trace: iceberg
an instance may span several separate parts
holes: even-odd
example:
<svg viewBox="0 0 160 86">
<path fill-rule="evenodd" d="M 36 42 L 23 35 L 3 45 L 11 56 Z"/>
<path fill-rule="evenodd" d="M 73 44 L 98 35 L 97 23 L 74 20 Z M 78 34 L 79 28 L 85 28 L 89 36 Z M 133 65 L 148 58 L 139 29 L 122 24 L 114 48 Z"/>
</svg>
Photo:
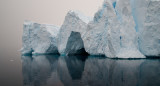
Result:
<svg viewBox="0 0 160 86">
<path fill-rule="evenodd" d="M 35 54 L 33 55 L 42 54 L 52 54 L 50 53 L 56 54 L 58 53 L 57 44 L 57 35 L 59 32 L 59 27 L 53 25 L 41 24 L 35 23 L 30 21 L 26 21 L 24 22 L 23 35 L 22 39 L 23 41 L 23 47 L 21 51 L 23 55 L 30 54 Z"/>
<path fill-rule="evenodd" d="M 83 48 L 83 44 L 79 44 L 79 43 L 83 43 L 83 41 L 81 39 L 83 39 L 85 31 L 86 32 L 86 27 L 87 27 L 88 22 L 92 19 L 89 17 L 84 16 L 82 13 L 80 13 L 79 11 L 69 11 L 66 16 L 63 25 L 61 26 L 59 34 L 58 34 L 58 50 L 61 55 L 67 55 L 69 52 L 71 53 L 70 51 L 72 51 L 72 54 L 74 54 L 75 53 L 76 54 L 76 51 L 78 49 L 78 50 Z M 77 41 L 78 45 L 77 46 L 74 45 L 73 46 L 71 45 L 72 43 L 71 44 L 69 43 L 68 44 L 70 44 L 70 45 L 67 45 L 67 42 L 69 41 L 72 42 L 72 38 L 76 41 L 76 39 L 74 39 L 75 37 L 70 37 L 70 36 L 74 36 L 74 34 L 76 35 L 76 33 L 71 34 L 72 31 L 79 32 L 80 36 L 78 38 L 80 38 L 79 41 L 82 41 L 78 43 Z M 67 48 L 67 46 L 71 46 Z M 68 48 L 72 48 L 72 49 L 68 49 Z M 78 36 L 78 33 L 77 33 L 77 36 Z M 71 40 L 69 40 L 69 37 Z M 78 45 L 80 45 L 79 47 Z M 68 51 L 68 50 L 70 50 L 70 51 Z M 66 48 L 67 48 L 67 51 Z M 76 49 L 76 50 L 73 49 Z M 77 40 L 78 41 L 78 40 Z"/>
<path fill-rule="evenodd" d="M 60 28 L 54 25 L 40 24 L 28 21 L 25 21 L 24 25 L 22 54 L 42 54 L 59 53 L 62 55 L 74 55 L 81 54 L 100 55 L 104 56 L 111 58 L 146 58 L 146 56 L 160 56 L 160 28 L 159 30 L 160 24 L 160 0 L 104 0 L 102 7 L 96 12 L 93 18 L 85 16 L 81 12 L 77 11 L 69 11 L 65 17 L 65 20 Z"/>
</svg>

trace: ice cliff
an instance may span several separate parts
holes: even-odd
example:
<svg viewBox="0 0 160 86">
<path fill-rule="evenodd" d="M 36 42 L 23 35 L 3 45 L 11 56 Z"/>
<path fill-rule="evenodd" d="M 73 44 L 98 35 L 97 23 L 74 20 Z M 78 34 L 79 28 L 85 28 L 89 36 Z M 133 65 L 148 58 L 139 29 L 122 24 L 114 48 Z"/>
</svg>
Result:
<svg viewBox="0 0 160 86">
<path fill-rule="evenodd" d="M 28 21 L 24 23 L 23 44 L 22 54 L 40 54 L 59 53 L 62 55 L 88 54 L 93 55 L 104 55 L 111 58 L 145 58 L 145 56 L 160 56 L 160 28 L 159 30 L 160 24 L 160 0 L 104 0 L 102 6 L 95 14 L 93 18 L 87 17 L 78 11 L 69 11 L 66 16 L 64 21 L 61 27 L 59 28 L 52 25 L 39 24 Z"/>
<path fill-rule="evenodd" d="M 138 49 L 138 40 L 137 42 L 138 37 L 135 28 L 135 23 L 131 13 L 131 9 L 130 2 L 129 0 L 125 0 L 125 4 L 123 1 L 119 0 L 116 2 L 112 2 L 108 0 L 105 0 L 101 9 L 95 14 L 94 19 L 93 21 L 89 23 L 87 28 L 88 30 L 85 36 L 85 41 L 84 39 L 85 47 L 86 51 L 94 55 L 104 55 L 104 54 L 108 57 L 129 58 L 127 57 L 134 58 L 144 58 L 145 56 L 140 53 Z M 115 7 L 114 5 L 113 7 L 113 3 L 116 3 Z"/>
<path fill-rule="evenodd" d="M 104 2 L 102 8 L 98 10 L 94 17 L 94 20 L 89 23 L 87 27 L 87 31 L 85 35 L 84 41 L 85 49 L 89 54 L 94 55 L 106 55 L 108 57 L 115 57 L 116 55 L 116 54 L 120 48 L 120 44 L 119 34 L 120 36 L 119 29 L 119 23 L 116 18 L 116 14 L 114 10 L 111 2 L 105 1 Z"/>
<path fill-rule="evenodd" d="M 129 58 L 127 57 L 135 58 L 137 57 L 138 59 L 139 57 L 142 58 L 146 57 L 142 54 L 141 53 L 138 49 L 138 38 L 137 33 L 135 28 L 136 24 L 135 26 L 135 21 L 134 21 L 131 8 L 131 4 L 129 0 L 117 0 L 115 9 L 116 9 L 117 14 L 119 18 L 117 19 L 119 20 L 121 25 L 120 32 L 120 43 L 121 47 L 120 51 L 117 56 L 118 57 L 124 58 L 123 57 Z"/>
<path fill-rule="evenodd" d="M 137 27 L 139 35 L 139 46 L 140 50 L 144 55 L 149 56 L 160 56 L 160 27 L 159 29 L 160 25 L 160 0 L 144 0 L 140 1 L 136 0 L 137 1 L 133 1 L 136 5 L 138 2 L 138 6 L 137 8 L 134 4 L 133 9 L 134 9 L 133 11 L 135 18 L 135 19 L 137 22 Z"/>
</svg>

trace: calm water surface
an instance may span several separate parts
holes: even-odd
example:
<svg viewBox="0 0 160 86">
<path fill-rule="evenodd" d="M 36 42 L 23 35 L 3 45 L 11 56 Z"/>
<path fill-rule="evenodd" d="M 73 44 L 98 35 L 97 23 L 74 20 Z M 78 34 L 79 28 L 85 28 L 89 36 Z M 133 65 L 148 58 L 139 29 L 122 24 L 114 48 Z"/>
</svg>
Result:
<svg viewBox="0 0 160 86">
<path fill-rule="evenodd" d="M 6 60 L 2 60 L 6 57 L 1 57 L 1 63 L 0 68 L 1 66 L 0 77 L 0 86 L 160 86 L 160 59 L 129 59 L 131 60 L 125 59 L 110 59 L 102 57 L 86 56 L 71 56 L 69 57 L 65 56 L 51 55 L 29 56 L 21 56 L 20 54 L 15 58 L 10 57 Z"/>
</svg>

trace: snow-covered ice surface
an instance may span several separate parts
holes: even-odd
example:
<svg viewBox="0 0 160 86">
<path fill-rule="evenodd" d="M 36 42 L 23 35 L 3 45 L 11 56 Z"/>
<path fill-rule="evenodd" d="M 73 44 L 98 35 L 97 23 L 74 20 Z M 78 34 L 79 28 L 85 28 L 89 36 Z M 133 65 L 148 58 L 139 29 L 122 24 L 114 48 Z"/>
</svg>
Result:
<svg viewBox="0 0 160 86">
<path fill-rule="evenodd" d="M 50 53 L 56 54 L 58 53 L 57 44 L 57 35 L 59 32 L 59 27 L 53 25 L 41 24 L 35 23 L 30 21 L 26 21 L 24 22 L 23 35 L 22 39 L 23 41 L 23 47 L 21 51 L 23 55 L 28 54 L 52 54 Z"/>
<path fill-rule="evenodd" d="M 86 31 L 87 24 L 90 20 L 90 18 L 85 16 L 81 13 L 78 11 L 69 11 L 66 16 L 63 24 L 60 29 L 60 31 L 58 37 L 58 49 L 60 54 L 62 55 L 66 55 L 66 52 L 65 51 L 67 46 L 67 42 L 70 35 L 72 31 L 79 32 L 81 36 L 82 39 L 84 35 L 84 34 Z"/>
</svg>

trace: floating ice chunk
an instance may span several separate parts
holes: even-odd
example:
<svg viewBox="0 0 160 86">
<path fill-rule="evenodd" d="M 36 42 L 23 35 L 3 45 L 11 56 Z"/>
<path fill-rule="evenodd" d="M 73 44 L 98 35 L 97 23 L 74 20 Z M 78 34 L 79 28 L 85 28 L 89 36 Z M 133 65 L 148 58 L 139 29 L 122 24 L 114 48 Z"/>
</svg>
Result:
<svg viewBox="0 0 160 86">
<path fill-rule="evenodd" d="M 57 44 L 57 35 L 59 31 L 59 27 L 57 27 L 53 25 L 40 24 L 28 21 L 26 21 L 24 22 L 23 35 L 23 39 L 22 37 L 23 43 L 22 54 L 45 54 L 58 53 Z"/>
</svg>

